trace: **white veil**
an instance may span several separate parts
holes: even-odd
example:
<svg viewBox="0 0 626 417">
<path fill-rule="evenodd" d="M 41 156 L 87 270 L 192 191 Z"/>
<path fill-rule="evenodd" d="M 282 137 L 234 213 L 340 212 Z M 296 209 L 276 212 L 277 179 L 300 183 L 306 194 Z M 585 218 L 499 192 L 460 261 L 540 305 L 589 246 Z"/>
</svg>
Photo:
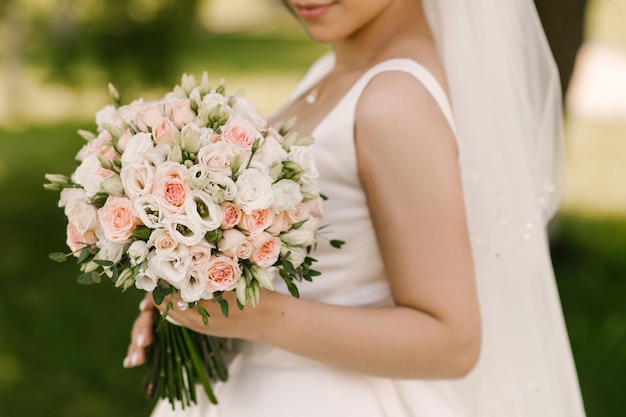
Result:
<svg viewBox="0 0 626 417">
<path fill-rule="evenodd" d="M 584 411 L 549 256 L 545 225 L 556 210 L 561 192 L 562 144 L 561 94 L 558 73 L 532 0 L 423 0 L 425 10 L 446 69 L 458 131 L 469 225 L 475 258 L 483 327 L 483 348 L 479 364 L 466 379 L 449 382 L 467 415 L 483 417 L 514 417 L 518 416 L 583 417 Z"/>
</svg>

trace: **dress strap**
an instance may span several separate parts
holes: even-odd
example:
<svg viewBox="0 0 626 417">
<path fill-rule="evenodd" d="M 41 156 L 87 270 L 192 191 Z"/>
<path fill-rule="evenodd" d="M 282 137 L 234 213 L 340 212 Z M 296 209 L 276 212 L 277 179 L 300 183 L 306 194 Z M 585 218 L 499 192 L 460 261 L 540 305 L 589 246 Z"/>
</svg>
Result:
<svg viewBox="0 0 626 417">
<path fill-rule="evenodd" d="M 430 71 L 416 61 L 405 58 L 398 58 L 384 61 L 377 64 L 364 73 L 353 87 L 349 94 L 355 94 L 358 98 L 369 82 L 377 75 L 384 72 L 395 71 L 404 72 L 413 76 L 424 86 L 434 99 L 450 126 L 458 141 L 458 137 L 451 104 L 444 90 L 440 84 Z"/>
</svg>

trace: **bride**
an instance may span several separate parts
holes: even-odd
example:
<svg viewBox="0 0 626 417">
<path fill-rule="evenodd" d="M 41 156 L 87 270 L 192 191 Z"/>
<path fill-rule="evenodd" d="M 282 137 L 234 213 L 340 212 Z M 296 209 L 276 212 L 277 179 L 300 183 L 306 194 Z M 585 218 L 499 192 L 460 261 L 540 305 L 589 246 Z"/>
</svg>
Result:
<svg viewBox="0 0 626 417">
<path fill-rule="evenodd" d="M 275 120 L 298 116 L 296 130 L 301 134 L 312 134 L 322 193 L 329 197 L 324 209 L 331 237 L 347 241 L 342 250 L 333 249 L 322 239 L 315 254 L 322 275 L 312 283 L 301 284 L 301 299 L 291 298 L 285 289 L 262 293 L 260 304 L 223 318 L 212 302 L 203 305 L 212 313 L 209 327 L 204 326 L 197 311 L 170 310 L 171 318 L 195 331 L 235 339 L 239 353 L 231 365 L 229 381 L 217 387 L 219 405 L 213 406 L 203 396 L 196 407 L 173 410 L 167 402 L 158 403 L 152 416 L 213 416 L 506 417 L 522 416 L 583 417 L 584 412 L 549 258 L 545 227 L 557 204 L 560 140 L 560 96 L 558 78 L 531 0 L 445 0 L 284 0 L 313 40 L 333 44 L 333 51 L 312 66 Z M 152 302 L 145 302 L 135 323 L 125 366 L 143 364 L 144 347 L 150 342 Z"/>
</svg>

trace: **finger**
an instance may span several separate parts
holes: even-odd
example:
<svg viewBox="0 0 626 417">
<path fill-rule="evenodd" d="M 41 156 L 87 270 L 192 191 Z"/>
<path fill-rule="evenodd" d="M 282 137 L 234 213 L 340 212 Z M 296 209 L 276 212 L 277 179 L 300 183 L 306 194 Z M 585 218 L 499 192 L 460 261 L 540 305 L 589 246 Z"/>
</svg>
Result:
<svg viewBox="0 0 626 417">
<path fill-rule="evenodd" d="M 152 311 L 142 311 L 135 321 L 132 328 L 131 335 L 131 341 L 127 350 L 127 355 L 123 363 L 125 368 L 141 365 L 145 360 L 145 355 L 144 348 L 152 342 L 152 332 L 153 318 Z"/>
</svg>

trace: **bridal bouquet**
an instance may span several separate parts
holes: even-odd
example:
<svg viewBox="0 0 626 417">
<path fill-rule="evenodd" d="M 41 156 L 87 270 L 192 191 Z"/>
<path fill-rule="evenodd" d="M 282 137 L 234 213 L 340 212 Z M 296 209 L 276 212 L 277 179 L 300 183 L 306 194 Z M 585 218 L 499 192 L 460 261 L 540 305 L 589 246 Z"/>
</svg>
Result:
<svg viewBox="0 0 626 417">
<path fill-rule="evenodd" d="M 316 243 L 322 214 L 317 171 L 309 147 L 312 137 L 299 137 L 292 129 L 293 121 L 270 127 L 255 107 L 241 95 L 226 95 L 223 83 L 212 89 L 205 72 L 199 84 L 192 76 L 184 75 L 180 84 L 160 99 L 152 101 L 137 100 L 122 106 L 118 92 L 109 84 L 109 90 L 115 103 L 96 113 L 97 132 L 78 131 L 87 142 L 76 156 L 78 166 L 70 177 L 47 174 L 45 188 L 61 191 L 59 203 L 68 219 L 66 242 L 72 252 L 51 254 L 51 259 L 62 262 L 74 256 L 82 271 L 78 283 L 92 284 L 108 278 L 124 291 L 132 286 L 151 293 L 157 305 L 166 302 L 164 318 L 173 307 L 171 298 L 177 292 L 188 308 L 195 308 L 208 326 L 208 312 L 197 302 L 208 299 L 220 304 L 224 315 L 228 316 L 228 304 L 221 294 L 235 290 L 238 308 L 259 303 L 260 288 L 272 290 L 274 279 L 282 279 L 293 296 L 299 296 L 295 281 L 310 280 L 319 273 L 310 267 L 314 261 L 308 254 Z M 154 341 L 147 350 L 145 389 L 149 395 L 188 405 L 196 401 L 194 384 L 201 383 L 212 402 L 217 403 L 210 384 L 227 378 L 223 339 L 198 334 L 164 320 L 155 320 Z M 336 247 L 342 242 L 330 241 Z"/>
</svg>

